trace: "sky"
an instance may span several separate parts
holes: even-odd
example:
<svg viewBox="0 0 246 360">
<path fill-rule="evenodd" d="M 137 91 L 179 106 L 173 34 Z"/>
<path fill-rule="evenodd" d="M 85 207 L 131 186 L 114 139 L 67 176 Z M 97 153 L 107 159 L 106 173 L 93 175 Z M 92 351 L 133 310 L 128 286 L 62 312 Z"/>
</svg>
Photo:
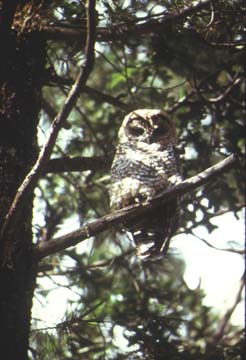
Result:
<svg viewBox="0 0 246 360">
<path fill-rule="evenodd" d="M 184 274 L 184 278 L 188 286 L 192 289 L 196 288 L 199 284 L 204 289 L 206 296 L 204 300 L 204 304 L 212 307 L 223 315 L 230 306 L 234 303 L 240 284 L 240 280 L 243 274 L 245 265 L 243 255 L 226 251 L 221 251 L 211 248 L 196 237 L 189 235 L 182 235 L 175 238 L 172 245 L 183 254 L 186 264 L 186 269 Z M 232 213 L 227 213 L 220 217 L 216 217 L 211 221 L 219 227 L 209 234 L 206 229 L 201 227 L 197 229 L 196 235 L 207 240 L 212 245 L 222 249 L 234 247 L 243 251 L 244 245 L 245 225 L 242 211 L 240 214 L 240 220 L 237 220 Z M 231 320 L 233 324 L 239 324 L 244 326 L 244 303 L 243 300 L 234 313 Z M 237 243 L 237 246 L 233 243 Z"/>
<path fill-rule="evenodd" d="M 231 307 L 235 300 L 239 287 L 239 283 L 244 271 L 244 260 L 242 255 L 226 251 L 221 251 L 213 249 L 194 236 L 181 234 L 175 237 L 171 243 L 171 246 L 178 255 L 182 254 L 185 260 L 186 266 L 184 278 L 189 288 L 194 289 L 200 284 L 206 295 L 204 299 L 204 304 L 211 307 L 222 315 Z M 44 278 L 39 279 L 40 284 L 47 289 L 53 289 L 45 299 L 39 296 L 36 296 L 33 309 L 33 316 L 41 320 L 38 327 L 51 327 L 64 320 L 64 313 L 68 305 L 66 300 L 71 299 L 76 300 L 76 294 L 71 289 L 66 287 L 67 283 L 65 278 L 59 276 L 52 279 Z M 197 229 L 196 235 L 207 240 L 211 244 L 219 248 L 227 248 L 235 246 L 234 242 L 237 242 L 237 249 L 243 249 L 244 245 L 244 239 L 245 227 L 242 210 L 238 221 L 232 213 L 227 213 L 213 219 L 213 223 L 219 227 L 209 235 L 205 228 L 201 227 Z M 243 299 L 234 312 L 231 319 L 232 324 L 237 325 L 244 326 L 244 302 Z M 72 219 L 69 229 L 66 223 L 64 233 L 75 229 L 76 219 Z M 86 246 L 86 241 L 77 246 L 83 247 Z"/>
</svg>

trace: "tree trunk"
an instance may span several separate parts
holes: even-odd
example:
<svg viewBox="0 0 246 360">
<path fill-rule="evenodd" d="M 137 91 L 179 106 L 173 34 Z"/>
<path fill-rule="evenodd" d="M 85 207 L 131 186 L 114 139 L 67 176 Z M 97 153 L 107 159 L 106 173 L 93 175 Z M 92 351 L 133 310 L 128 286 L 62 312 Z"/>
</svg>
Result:
<svg viewBox="0 0 246 360">
<path fill-rule="evenodd" d="M 3 26 L 1 34 L 0 109 L 0 227 L 2 224 L 19 186 L 22 182 L 37 156 L 37 132 L 38 116 L 40 109 L 41 74 L 43 73 L 45 57 L 45 45 L 38 35 L 30 35 L 16 32 L 8 26 Z M 32 250 L 32 211 L 33 193 L 26 202 L 20 215 L 14 227 L 0 242 L 0 348 L 5 360 L 20 360 L 27 359 L 32 300 L 36 275 L 36 265 L 33 261 Z"/>
</svg>

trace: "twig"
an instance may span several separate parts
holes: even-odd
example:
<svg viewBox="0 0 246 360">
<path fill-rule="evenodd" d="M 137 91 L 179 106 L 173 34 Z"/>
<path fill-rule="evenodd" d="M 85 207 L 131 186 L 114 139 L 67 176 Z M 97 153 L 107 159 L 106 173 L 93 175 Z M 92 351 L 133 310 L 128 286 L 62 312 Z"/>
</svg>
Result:
<svg viewBox="0 0 246 360">
<path fill-rule="evenodd" d="M 95 33 L 96 23 L 95 0 L 88 0 L 88 9 L 87 14 L 88 18 L 86 48 L 86 59 L 80 70 L 79 74 L 74 84 L 71 89 L 63 107 L 57 115 L 52 123 L 49 136 L 47 141 L 41 150 L 40 154 L 35 164 L 24 180 L 19 188 L 8 212 L 4 223 L 0 232 L 0 239 L 4 239 L 6 234 L 14 230 L 15 225 L 22 208 L 27 197 L 34 188 L 43 171 L 44 168 L 49 159 L 56 141 L 59 131 L 60 130 L 71 111 L 92 70 L 94 63 L 94 47 L 96 34 Z M 9 252 L 11 252 L 11 247 L 4 247 L 9 248 L 5 262 L 12 261 Z"/>
<path fill-rule="evenodd" d="M 243 80 L 243 76 L 242 78 L 238 77 L 239 74 L 236 74 L 232 81 L 224 91 L 224 92 L 217 97 L 215 98 L 208 98 L 202 94 L 202 93 L 196 83 L 195 78 L 194 79 L 194 83 L 197 94 L 207 103 L 216 103 L 222 101 L 231 91 L 231 90 Z"/>
<path fill-rule="evenodd" d="M 157 206 L 179 196 L 183 195 L 204 184 L 220 174 L 236 163 L 237 161 L 234 155 L 231 155 L 226 158 L 215 165 L 169 189 L 165 191 L 146 204 L 137 204 L 131 205 L 122 209 L 106 215 L 99 219 L 91 222 L 79 229 L 57 238 L 51 239 L 44 243 L 40 243 L 36 248 L 35 251 L 37 259 L 41 259 L 56 252 L 60 251 L 77 244 L 83 240 L 96 235 L 112 226 L 140 216 Z"/>
<path fill-rule="evenodd" d="M 85 93 L 86 93 L 97 100 L 101 102 L 105 102 L 125 111 L 127 111 L 129 112 L 134 110 L 134 106 L 130 104 L 127 104 L 123 102 L 116 97 L 114 97 L 106 93 L 104 93 L 88 86 L 85 86 Z"/>
<path fill-rule="evenodd" d="M 210 28 L 211 27 L 213 23 L 215 18 L 215 14 L 214 5 L 212 0 L 210 0 L 211 16 L 209 23 L 207 24 L 207 28 Z"/>
<path fill-rule="evenodd" d="M 222 340 L 225 333 L 226 326 L 227 326 L 231 317 L 237 306 L 240 302 L 242 297 L 242 293 L 245 285 L 245 275 L 244 273 L 240 281 L 240 285 L 235 299 L 232 305 L 226 312 L 222 319 L 221 319 L 216 332 L 213 336 L 212 344 L 211 342 L 209 345 L 210 346 L 217 346 L 220 341 Z"/>
<path fill-rule="evenodd" d="M 209 247 L 215 250 L 229 252 L 242 255 L 245 254 L 245 250 L 244 249 L 242 250 L 238 250 L 231 248 L 220 248 L 215 246 L 211 244 L 206 240 L 196 235 L 192 232 L 192 235 L 204 243 Z"/>
</svg>

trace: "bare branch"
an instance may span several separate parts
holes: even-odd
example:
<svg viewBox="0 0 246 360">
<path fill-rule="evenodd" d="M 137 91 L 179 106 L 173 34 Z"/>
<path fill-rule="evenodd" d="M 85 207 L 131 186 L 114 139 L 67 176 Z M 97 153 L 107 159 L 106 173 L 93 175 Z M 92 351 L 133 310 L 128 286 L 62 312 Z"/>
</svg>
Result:
<svg viewBox="0 0 246 360">
<path fill-rule="evenodd" d="M 244 77 L 241 77 L 241 78 L 237 75 L 240 75 L 237 73 L 230 84 L 228 86 L 224 91 L 224 92 L 217 97 L 215 98 L 206 98 L 202 93 L 199 88 L 200 87 L 196 85 L 196 80 L 195 82 L 194 80 L 195 86 L 195 88 L 197 93 L 202 99 L 203 100 L 208 103 L 216 103 L 221 101 L 230 93 L 232 89 L 242 81 L 243 81 Z M 193 79 L 195 80 L 195 78 Z"/>
<path fill-rule="evenodd" d="M 112 226 L 137 217 L 144 214 L 158 205 L 168 202 L 172 199 L 185 194 L 206 183 L 216 177 L 223 172 L 225 172 L 230 166 L 234 165 L 237 161 L 234 155 L 230 155 L 225 159 L 200 173 L 165 191 L 146 204 L 135 204 L 109 214 L 97 220 L 91 222 L 79 229 L 63 236 L 52 239 L 44 243 L 41 243 L 36 247 L 35 252 L 38 259 L 41 259 L 56 252 L 60 251 L 77 244 L 83 240 L 96 235 Z"/>
<path fill-rule="evenodd" d="M 70 172 L 74 171 L 97 170 L 107 169 L 112 159 L 109 159 L 104 156 L 97 156 L 93 157 L 65 157 L 53 159 L 49 160 L 42 174 L 51 173 Z"/>
<path fill-rule="evenodd" d="M 229 252 L 242 255 L 246 252 L 245 251 L 243 248 L 242 250 L 230 248 L 219 248 L 213 245 L 206 240 L 196 235 L 192 232 L 192 235 L 204 243 L 209 247 L 213 249 L 218 251 L 222 251 Z"/>
<path fill-rule="evenodd" d="M 27 197 L 31 193 L 40 177 L 45 166 L 49 159 L 56 141 L 57 136 L 60 130 L 71 111 L 77 99 L 89 76 L 94 64 L 94 47 L 96 34 L 95 33 L 96 21 L 95 0 L 88 0 L 88 10 L 87 14 L 88 18 L 86 48 L 86 59 L 80 70 L 79 74 L 74 84 L 71 89 L 63 107 L 57 115 L 54 120 L 51 127 L 47 142 L 45 143 L 35 164 L 24 180 L 19 188 L 12 204 L 8 212 L 4 223 L 0 232 L 0 239 L 4 239 L 6 234 L 14 230 L 15 224 Z M 6 254 L 6 261 L 11 261 L 11 257 L 10 254 Z M 10 252 L 11 247 L 6 247 L 7 251 Z"/>
</svg>

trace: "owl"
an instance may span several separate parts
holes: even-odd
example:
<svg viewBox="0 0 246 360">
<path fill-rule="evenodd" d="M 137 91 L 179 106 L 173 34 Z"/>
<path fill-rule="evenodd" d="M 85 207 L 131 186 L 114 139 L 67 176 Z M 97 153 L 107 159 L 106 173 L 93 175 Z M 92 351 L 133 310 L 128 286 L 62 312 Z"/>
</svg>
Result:
<svg viewBox="0 0 246 360">
<path fill-rule="evenodd" d="M 182 181 L 179 169 L 179 157 L 177 147 L 178 143 L 174 124 L 165 112 L 159 110 L 149 109 L 140 109 L 132 112 L 125 117 L 119 130 L 118 135 L 118 143 L 111 170 L 110 206 L 112 210 L 117 210 L 129 205 L 136 203 L 145 203 L 166 189 Z M 160 258 L 165 255 L 168 249 L 170 240 L 178 228 L 179 208 L 177 199 L 168 202 L 150 211 L 146 215 L 127 222 L 123 224 L 125 229 L 132 234 L 136 247 L 137 256 L 145 260 L 154 260 Z"/>
</svg>

